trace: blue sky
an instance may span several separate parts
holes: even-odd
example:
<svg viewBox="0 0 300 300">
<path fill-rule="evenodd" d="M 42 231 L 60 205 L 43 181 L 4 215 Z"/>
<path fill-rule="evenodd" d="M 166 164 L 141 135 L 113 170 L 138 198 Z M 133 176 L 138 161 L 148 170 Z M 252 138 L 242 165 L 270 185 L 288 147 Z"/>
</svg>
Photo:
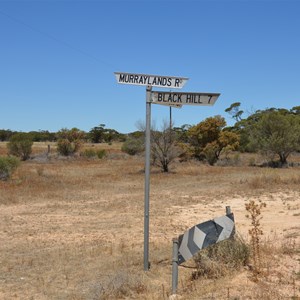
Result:
<svg viewBox="0 0 300 300">
<path fill-rule="evenodd" d="M 114 71 L 188 77 L 189 81 L 182 90 L 192 92 L 213 92 L 222 94 L 213 107 L 188 106 L 172 110 L 174 125 L 196 124 L 208 117 L 220 114 L 224 116 L 229 124 L 234 123 L 224 111 L 232 103 L 238 101 L 242 103 L 241 108 L 249 113 L 259 109 L 284 107 L 289 109 L 300 104 L 300 1 L 280 1 L 193 1 L 189 0 L 175 1 L 168 0 L 104 1 L 37 0 L 9 1 L 0 0 L 0 128 L 22 131 L 41 130 L 57 131 L 63 128 L 76 127 L 86 131 L 101 123 L 122 133 L 135 131 L 137 122 L 145 122 L 145 86 L 116 84 Z M 169 108 L 152 104 L 152 119 L 158 125 L 169 118 Z"/>
</svg>

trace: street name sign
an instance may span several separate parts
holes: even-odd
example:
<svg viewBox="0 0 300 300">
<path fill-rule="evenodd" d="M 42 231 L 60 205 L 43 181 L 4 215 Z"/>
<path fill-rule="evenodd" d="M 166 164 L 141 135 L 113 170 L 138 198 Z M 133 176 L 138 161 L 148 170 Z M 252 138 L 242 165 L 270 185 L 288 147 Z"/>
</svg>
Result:
<svg viewBox="0 0 300 300">
<path fill-rule="evenodd" d="M 115 74 L 117 82 L 121 84 L 138 85 L 166 88 L 175 88 L 179 89 L 183 87 L 187 81 L 189 79 L 185 77 L 165 76 L 158 75 L 140 74 L 139 74 L 115 72 L 114 74 Z"/>
<path fill-rule="evenodd" d="M 153 90 L 151 99 L 152 103 L 166 104 L 170 104 L 189 105 L 212 106 L 216 101 L 220 95 L 219 93 L 205 93 L 183 92 L 168 92 L 154 91 Z"/>
</svg>

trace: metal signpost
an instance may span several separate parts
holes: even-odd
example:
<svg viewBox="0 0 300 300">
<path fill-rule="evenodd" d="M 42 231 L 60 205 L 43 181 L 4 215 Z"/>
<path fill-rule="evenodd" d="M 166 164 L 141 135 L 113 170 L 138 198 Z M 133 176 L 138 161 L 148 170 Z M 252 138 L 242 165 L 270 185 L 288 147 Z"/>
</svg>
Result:
<svg viewBox="0 0 300 300">
<path fill-rule="evenodd" d="M 151 123 L 151 118 L 152 88 L 153 86 L 163 88 L 169 88 L 179 89 L 183 87 L 186 82 L 187 82 L 188 78 L 184 77 L 166 76 L 156 75 L 142 74 L 138 74 L 115 72 L 116 79 L 118 83 L 123 84 L 136 85 L 140 85 L 147 86 L 146 91 L 146 122 L 145 145 L 145 186 L 144 209 L 144 270 L 148 271 L 150 267 L 149 258 L 149 209 L 150 205 L 149 201 L 150 189 L 150 161 L 151 143 L 150 139 Z"/>
<path fill-rule="evenodd" d="M 152 87 L 156 87 L 172 89 L 179 89 L 183 87 L 189 78 L 183 77 L 167 76 L 143 74 L 139 74 L 115 72 L 117 82 L 121 84 L 138 85 L 146 86 L 146 121 L 145 144 L 145 186 L 144 209 L 144 270 L 148 271 L 150 267 L 149 258 L 149 214 L 150 176 L 150 161 L 151 143 L 150 139 L 151 131 L 151 103 L 170 106 L 179 108 L 183 105 L 196 105 L 200 106 L 213 105 L 221 94 L 217 93 L 172 92 L 152 91 Z M 173 252 L 173 267 L 178 266 L 178 264 L 192 256 L 195 249 L 199 250 L 201 248 L 200 241 L 204 241 L 206 235 L 211 235 L 205 231 L 202 235 L 200 231 L 202 228 L 201 224 L 192 229 L 192 230 L 196 232 L 196 238 L 191 240 L 190 233 L 186 233 L 179 239 L 174 240 L 175 249 Z M 176 291 L 178 277 L 175 273 L 172 284 L 172 292 Z M 219 222 L 224 228 L 228 227 L 228 223 L 223 225 L 224 221 L 223 219 L 215 219 L 214 224 Z M 217 234 L 213 233 L 217 238 L 218 241 L 227 237 L 224 233 L 219 236 Z M 192 242 L 194 243 L 192 249 L 188 245 Z M 171 111 L 170 113 L 170 120 L 171 118 Z M 234 224 L 233 222 L 229 224 Z"/>
</svg>

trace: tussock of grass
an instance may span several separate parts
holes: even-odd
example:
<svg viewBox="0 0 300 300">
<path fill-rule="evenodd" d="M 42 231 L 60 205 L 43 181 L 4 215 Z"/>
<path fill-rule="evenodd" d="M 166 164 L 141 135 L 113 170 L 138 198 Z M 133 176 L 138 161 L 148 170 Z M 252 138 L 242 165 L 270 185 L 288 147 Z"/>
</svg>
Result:
<svg viewBox="0 0 300 300">
<path fill-rule="evenodd" d="M 143 294 L 147 293 L 147 287 L 143 282 L 141 277 L 137 275 L 133 274 L 129 274 L 127 270 L 120 270 L 116 275 L 110 276 L 105 280 L 101 282 L 95 284 L 92 288 L 90 292 L 93 296 L 94 299 L 101 299 L 105 300 L 116 299 L 122 299 L 127 298 L 132 299 L 136 297 L 136 295 Z"/>
<path fill-rule="evenodd" d="M 106 150 L 102 149 L 98 150 L 96 150 L 93 148 L 86 148 L 79 154 L 83 157 L 90 159 L 97 159 L 95 158 L 101 159 L 105 157 L 106 155 Z"/>
<path fill-rule="evenodd" d="M 194 257 L 194 261 L 196 265 L 197 270 L 192 273 L 192 279 L 196 279 L 200 277 L 211 279 L 216 279 L 224 276 L 229 273 L 232 273 L 233 270 L 237 270 L 242 267 L 247 265 L 249 261 L 250 251 L 249 247 L 240 237 L 236 236 L 234 239 L 230 239 L 220 242 L 205 249 L 201 251 Z"/>
</svg>

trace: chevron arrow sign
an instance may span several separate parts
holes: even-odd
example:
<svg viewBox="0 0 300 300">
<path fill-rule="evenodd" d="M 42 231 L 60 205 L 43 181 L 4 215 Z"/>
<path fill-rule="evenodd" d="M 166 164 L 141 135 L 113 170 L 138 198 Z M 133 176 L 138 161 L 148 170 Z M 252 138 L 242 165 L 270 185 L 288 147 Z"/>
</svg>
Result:
<svg viewBox="0 0 300 300">
<path fill-rule="evenodd" d="M 200 250 L 205 248 L 220 241 L 227 239 L 233 236 L 235 231 L 234 216 L 232 213 L 225 216 L 219 217 L 214 219 L 197 225 L 187 230 L 184 234 L 179 236 L 178 252 L 178 266 L 189 259 Z"/>
</svg>

